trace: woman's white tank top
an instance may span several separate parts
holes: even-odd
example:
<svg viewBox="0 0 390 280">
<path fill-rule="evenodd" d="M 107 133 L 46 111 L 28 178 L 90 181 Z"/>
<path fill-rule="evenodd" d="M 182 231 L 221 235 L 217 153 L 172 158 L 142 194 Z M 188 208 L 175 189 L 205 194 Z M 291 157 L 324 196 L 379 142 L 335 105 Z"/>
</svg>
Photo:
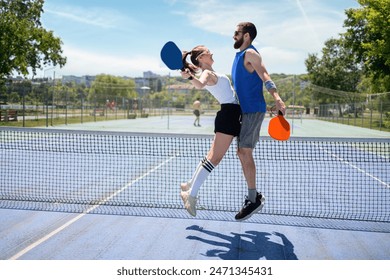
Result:
<svg viewBox="0 0 390 280">
<path fill-rule="evenodd" d="M 237 98 L 233 88 L 229 79 L 226 75 L 220 74 L 214 72 L 218 79 L 216 84 L 212 86 L 205 86 L 206 89 L 217 99 L 220 104 L 227 104 L 229 103 L 234 104 L 238 104 Z"/>
</svg>

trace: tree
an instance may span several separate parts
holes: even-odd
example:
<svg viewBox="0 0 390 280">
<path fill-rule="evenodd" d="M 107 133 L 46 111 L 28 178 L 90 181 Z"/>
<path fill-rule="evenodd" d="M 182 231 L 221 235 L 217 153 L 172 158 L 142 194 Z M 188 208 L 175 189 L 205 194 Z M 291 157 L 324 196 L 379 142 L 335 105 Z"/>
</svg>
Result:
<svg viewBox="0 0 390 280">
<path fill-rule="evenodd" d="M 372 91 L 390 91 L 390 31 L 389 27 L 390 17 L 390 0 L 357 0 L 362 7 L 355 9 L 350 9 L 346 10 L 347 19 L 345 20 L 344 25 L 347 29 L 345 36 L 346 46 L 350 48 L 356 54 L 357 62 L 364 63 L 365 75 L 372 77 Z"/>
<path fill-rule="evenodd" d="M 15 71 L 19 74 L 28 75 L 30 69 L 35 76 L 36 70 L 47 64 L 64 66 L 66 62 L 66 57 L 62 56 L 61 42 L 60 38 L 55 37 L 52 31 L 45 30 L 42 26 L 40 19 L 43 9 L 44 0 L 0 0 L 0 85 L 10 75 Z"/>
<path fill-rule="evenodd" d="M 344 102 L 349 103 L 353 103 L 357 101 L 357 88 L 362 76 L 361 64 L 357 63 L 353 52 L 345 46 L 345 42 L 342 37 L 338 39 L 330 39 L 325 42 L 325 46 L 322 50 L 322 57 L 320 58 L 315 54 L 309 54 L 309 56 L 305 62 L 307 69 L 309 79 L 313 85 L 334 90 L 335 91 L 323 92 L 316 92 L 314 97 L 318 100 L 318 104 L 325 103 Z M 343 94 L 340 92 L 348 92 L 351 94 Z"/>
<path fill-rule="evenodd" d="M 99 103 L 104 103 L 108 100 L 112 101 L 117 97 L 121 97 L 131 99 L 136 98 L 137 94 L 135 90 L 135 82 L 132 80 L 128 80 L 110 75 L 101 74 L 97 76 L 95 80 L 92 84 L 88 98 L 91 101 Z"/>
</svg>

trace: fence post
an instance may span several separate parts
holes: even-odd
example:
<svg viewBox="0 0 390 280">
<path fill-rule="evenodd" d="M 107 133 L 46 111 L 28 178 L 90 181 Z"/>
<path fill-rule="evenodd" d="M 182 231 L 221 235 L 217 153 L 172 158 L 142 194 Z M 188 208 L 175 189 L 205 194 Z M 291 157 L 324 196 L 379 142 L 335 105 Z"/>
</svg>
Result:
<svg viewBox="0 0 390 280">
<path fill-rule="evenodd" d="M 372 129 L 372 125 L 373 111 L 373 106 L 372 101 L 370 105 L 369 104 L 370 108 L 370 129 Z"/>
<path fill-rule="evenodd" d="M 382 131 L 383 117 L 383 103 L 384 102 L 380 101 L 380 131 Z"/>
</svg>

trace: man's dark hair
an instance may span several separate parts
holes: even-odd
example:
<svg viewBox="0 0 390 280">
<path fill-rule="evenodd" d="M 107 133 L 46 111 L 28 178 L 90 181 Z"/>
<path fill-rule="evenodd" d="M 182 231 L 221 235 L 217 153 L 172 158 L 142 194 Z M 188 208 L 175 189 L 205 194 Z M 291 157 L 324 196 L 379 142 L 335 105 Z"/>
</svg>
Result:
<svg viewBox="0 0 390 280">
<path fill-rule="evenodd" d="M 257 30 L 254 24 L 250 22 L 242 22 L 238 24 L 239 28 L 240 26 L 245 35 L 245 33 L 249 33 L 252 42 L 256 38 L 257 34 Z"/>
</svg>

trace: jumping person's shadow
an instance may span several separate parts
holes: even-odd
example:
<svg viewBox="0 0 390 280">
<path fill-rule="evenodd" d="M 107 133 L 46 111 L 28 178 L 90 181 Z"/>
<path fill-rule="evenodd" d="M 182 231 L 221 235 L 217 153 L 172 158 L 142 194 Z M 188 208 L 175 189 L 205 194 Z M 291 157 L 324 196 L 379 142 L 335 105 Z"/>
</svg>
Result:
<svg viewBox="0 0 390 280">
<path fill-rule="evenodd" d="M 283 234 L 276 232 L 271 233 L 254 231 L 247 231 L 243 234 L 233 233 L 227 235 L 212 231 L 207 230 L 195 225 L 194 225 L 187 228 L 187 230 L 192 230 L 201 233 L 199 236 L 189 235 L 187 239 L 200 241 L 207 244 L 215 246 L 217 248 L 210 249 L 203 255 L 209 257 L 217 257 L 226 260 L 256 260 L 260 259 L 277 260 L 297 260 L 297 257 L 294 252 L 294 246 Z M 213 239 L 208 239 L 201 237 L 203 235 L 208 235 Z"/>
</svg>

